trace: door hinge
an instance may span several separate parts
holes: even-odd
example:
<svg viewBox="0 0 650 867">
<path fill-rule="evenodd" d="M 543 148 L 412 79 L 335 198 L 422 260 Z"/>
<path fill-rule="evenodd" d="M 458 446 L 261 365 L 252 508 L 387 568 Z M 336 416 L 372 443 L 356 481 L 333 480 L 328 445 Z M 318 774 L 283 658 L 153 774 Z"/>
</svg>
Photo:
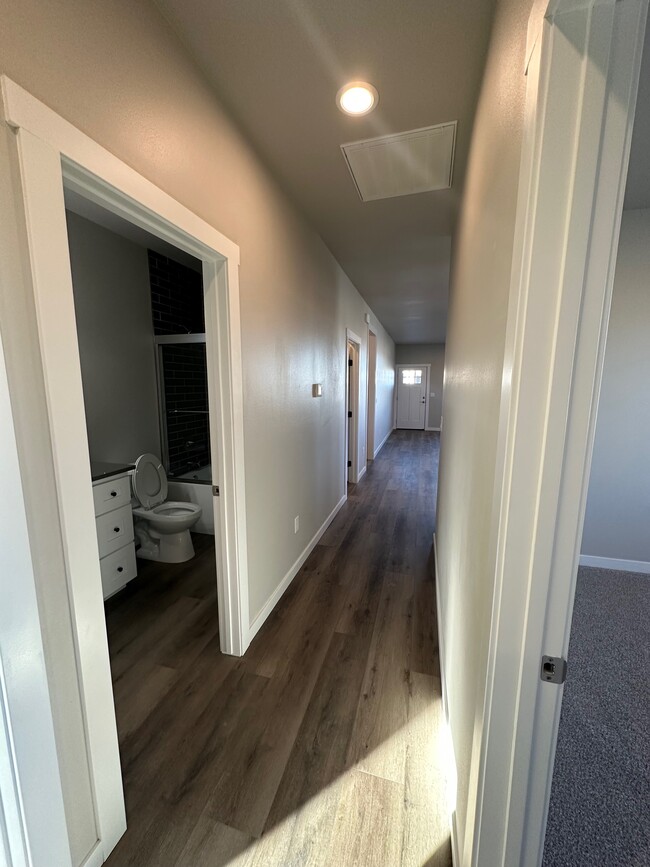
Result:
<svg viewBox="0 0 650 867">
<path fill-rule="evenodd" d="M 348 468 L 351 468 L 352 467 L 352 463 L 349 459 L 347 463 Z"/>
<path fill-rule="evenodd" d="M 544 655 L 541 660 L 540 675 L 541 679 L 546 682 L 558 684 L 562 684 L 566 680 L 567 664 L 566 660 L 561 657 L 557 657 Z"/>
<path fill-rule="evenodd" d="M 348 413 L 348 418 L 352 418 L 352 414 L 353 415 L 351 410 L 349 410 Z"/>
<path fill-rule="evenodd" d="M 353 365 L 353 360 L 354 359 L 350 358 L 348 360 L 348 364 L 351 368 Z"/>
<path fill-rule="evenodd" d="M 220 496 L 220 490 L 218 485 L 214 485 L 213 484 L 212 489 L 213 496 Z"/>
</svg>

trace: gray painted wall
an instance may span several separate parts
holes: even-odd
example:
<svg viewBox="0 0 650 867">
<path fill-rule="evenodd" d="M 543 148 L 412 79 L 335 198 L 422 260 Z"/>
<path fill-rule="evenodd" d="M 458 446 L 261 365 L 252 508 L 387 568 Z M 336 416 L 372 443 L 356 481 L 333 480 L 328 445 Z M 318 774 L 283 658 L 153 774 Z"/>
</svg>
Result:
<svg viewBox="0 0 650 867">
<path fill-rule="evenodd" d="M 154 341 L 151 309 L 147 249 L 71 212 L 67 212 L 68 230 L 84 396 L 91 459 L 102 461 L 132 461 L 145 452 L 161 455 Z"/>
<path fill-rule="evenodd" d="M 582 553 L 590 556 L 650 562 L 650 210 L 624 211 L 622 222 L 610 318 L 582 545 Z"/>
<path fill-rule="evenodd" d="M 431 369 L 429 387 L 429 411 L 426 427 L 439 429 L 441 425 L 443 381 L 444 375 L 445 344 L 397 344 L 395 348 L 396 365 L 403 364 L 431 364 Z"/>
</svg>

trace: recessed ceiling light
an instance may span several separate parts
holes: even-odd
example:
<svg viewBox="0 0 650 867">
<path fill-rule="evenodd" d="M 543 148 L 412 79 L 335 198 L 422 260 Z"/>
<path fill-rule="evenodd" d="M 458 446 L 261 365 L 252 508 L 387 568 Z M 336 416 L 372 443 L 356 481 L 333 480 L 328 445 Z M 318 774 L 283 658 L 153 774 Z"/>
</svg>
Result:
<svg viewBox="0 0 650 867">
<path fill-rule="evenodd" d="M 378 102 L 379 98 L 378 92 L 371 84 L 361 81 L 355 81 L 347 84 L 338 91 L 336 99 L 337 104 L 340 110 L 347 114 L 357 116 L 364 115 L 372 111 Z"/>
</svg>

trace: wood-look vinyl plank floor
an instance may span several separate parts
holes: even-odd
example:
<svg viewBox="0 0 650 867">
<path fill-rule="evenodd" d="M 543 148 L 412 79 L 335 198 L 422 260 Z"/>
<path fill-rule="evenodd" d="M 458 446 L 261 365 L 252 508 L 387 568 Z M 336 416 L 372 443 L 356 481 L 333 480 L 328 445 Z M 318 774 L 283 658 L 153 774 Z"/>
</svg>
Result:
<svg viewBox="0 0 650 867">
<path fill-rule="evenodd" d="M 140 577 L 106 604 L 107 621 L 129 829 L 107 861 L 109 867 L 275 867 L 450 867 L 451 859 L 432 553 L 437 478 L 438 434 L 397 430 L 357 486 L 349 486 L 347 500 L 242 659 L 224 656 L 219 652 L 213 538 L 195 536 L 196 557 L 187 564 L 140 564 Z"/>
</svg>

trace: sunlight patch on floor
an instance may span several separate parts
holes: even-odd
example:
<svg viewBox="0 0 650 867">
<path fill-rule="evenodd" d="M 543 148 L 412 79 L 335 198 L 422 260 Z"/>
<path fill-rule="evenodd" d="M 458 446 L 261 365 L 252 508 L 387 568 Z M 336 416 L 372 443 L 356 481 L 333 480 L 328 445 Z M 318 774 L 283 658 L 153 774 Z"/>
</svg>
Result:
<svg viewBox="0 0 650 867">
<path fill-rule="evenodd" d="M 380 745 L 242 852 L 222 865 L 230 867 L 325 867 L 335 864 L 345 867 L 450 867 L 450 811 L 455 805 L 455 769 L 449 729 L 445 723 L 440 696 L 432 693 L 433 683 L 439 691 L 439 680 L 423 675 L 413 675 L 418 709 L 408 722 Z M 389 771 L 390 778 L 373 773 L 371 769 Z"/>
</svg>

